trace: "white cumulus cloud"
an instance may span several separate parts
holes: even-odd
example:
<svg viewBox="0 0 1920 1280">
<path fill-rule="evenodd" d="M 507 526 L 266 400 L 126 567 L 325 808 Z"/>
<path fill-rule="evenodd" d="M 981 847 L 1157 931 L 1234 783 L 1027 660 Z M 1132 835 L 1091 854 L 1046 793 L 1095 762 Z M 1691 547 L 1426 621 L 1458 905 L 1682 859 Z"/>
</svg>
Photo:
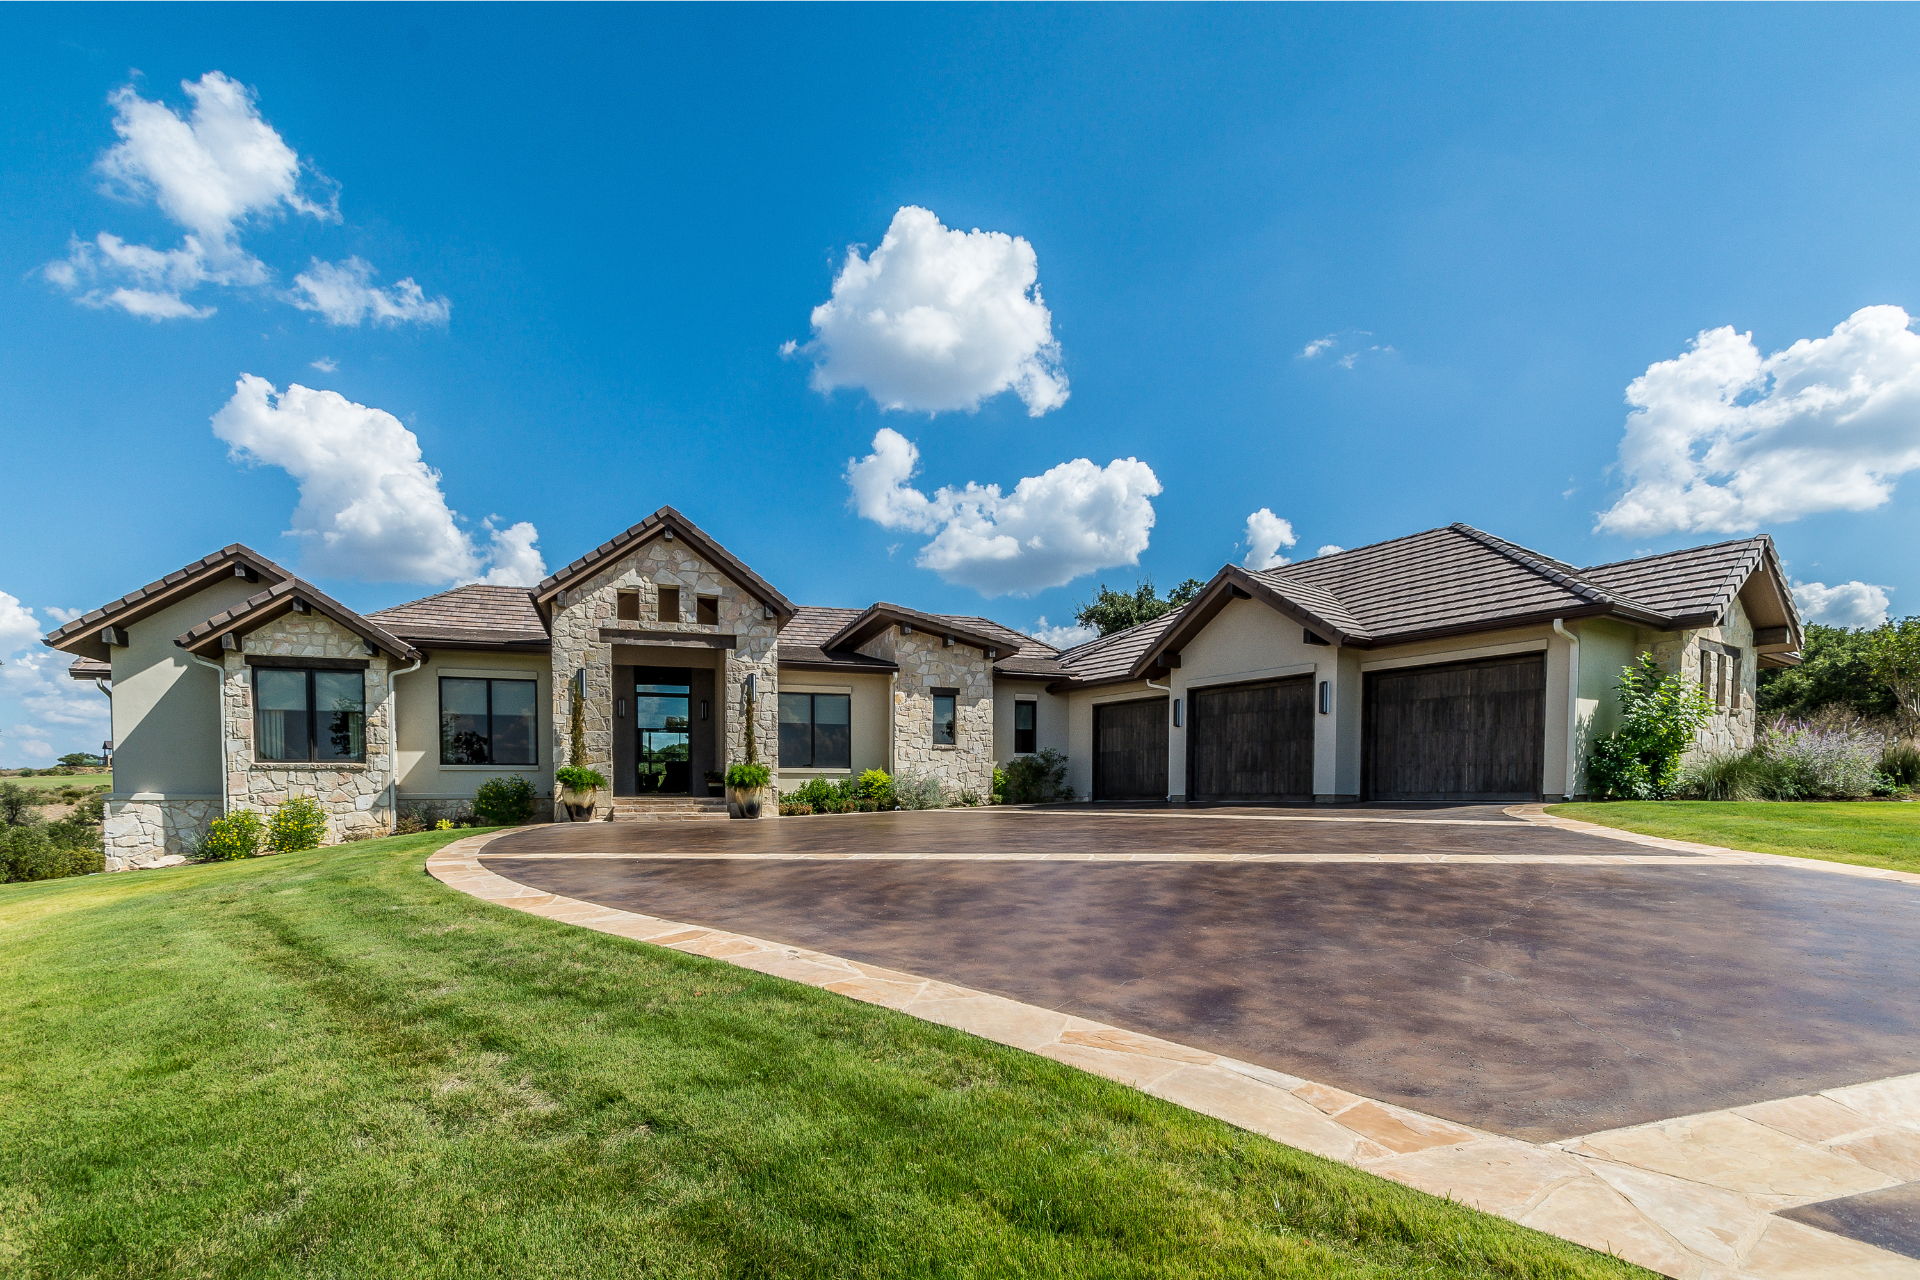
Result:
<svg viewBox="0 0 1920 1280">
<path fill-rule="evenodd" d="M 1793 582 L 1792 589 L 1795 602 L 1806 621 L 1837 627 L 1878 627 L 1887 620 L 1890 604 L 1888 593 L 1891 588 L 1855 580 L 1829 587 L 1825 584 Z"/>
<path fill-rule="evenodd" d="M 1764 358 L 1751 339 L 1730 326 L 1699 333 L 1687 353 L 1655 364 L 1628 386 L 1629 413 L 1618 461 L 1629 487 L 1613 506 L 1598 516 L 1597 532 L 1646 535 L 1677 531 L 1741 532 L 1827 510 L 1864 511 L 1888 502 L 1898 476 L 1920 467 L 1920 341 L 1905 310 L 1896 306 L 1872 306 L 1857 311 L 1825 338 L 1803 339 Z"/>
<path fill-rule="evenodd" d="M 488 570 L 479 580 L 490 585 L 533 586 L 543 579 L 547 572 L 543 557 L 536 547 L 538 533 L 533 523 L 521 521 L 504 528 L 497 527 L 498 517 L 490 517 L 482 523 L 489 532 L 489 544 L 486 554 Z"/>
<path fill-rule="evenodd" d="M 317 312 L 334 326 L 356 326 L 366 319 L 391 325 L 401 323 L 446 324 L 451 306 L 446 298 L 427 299 L 421 287 L 411 278 L 404 278 L 387 289 L 373 284 L 374 269 L 359 257 L 350 257 L 338 265 L 314 259 L 308 271 L 294 276 L 295 289 L 286 299 L 301 310 Z"/>
<path fill-rule="evenodd" d="M 789 341 L 783 352 L 804 354 L 816 361 L 811 384 L 822 393 L 841 387 L 863 387 L 882 408 L 914 411 L 975 410 L 982 400 L 1012 389 L 1035 418 L 1065 403 L 1070 391 L 1037 280 L 1037 255 L 1028 240 L 1004 233 L 947 229 L 929 210 L 907 205 L 898 210 L 879 247 L 865 259 L 852 247 L 826 301 L 811 311 L 812 340 L 803 347 Z"/>
<path fill-rule="evenodd" d="M 0 764 L 10 767 L 54 758 L 53 742 L 60 742 L 60 752 L 94 748 L 107 731 L 109 704 L 92 683 L 75 682 L 66 674 L 73 658 L 38 645 L 43 628 L 30 610 L 11 594 L 0 590 L 0 655 L 6 655 L 0 669 L 0 715 L 24 717 L 0 738 Z M 82 611 L 43 606 L 40 612 L 66 620 Z"/>
<path fill-rule="evenodd" d="M 55 621 L 56 625 L 63 625 L 82 616 L 87 610 L 83 608 L 64 608 L 56 606 L 41 606 L 40 611 Z"/>
<path fill-rule="evenodd" d="M 1288 559 L 1278 553 L 1281 546 L 1291 548 L 1298 540 L 1288 519 L 1276 516 L 1270 509 L 1264 507 L 1246 517 L 1244 543 L 1248 550 L 1242 562 L 1245 568 L 1256 571 L 1274 568 L 1289 563 Z"/>
<path fill-rule="evenodd" d="M 37 642 L 42 632 L 42 628 L 29 609 L 22 605 L 18 598 L 0 590 L 0 654 L 11 654 Z"/>
<path fill-rule="evenodd" d="M 237 460 L 280 467 L 298 482 L 301 496 L 286 535 L 300 540 L 302 569 L 309 574 L 381 581 L 433 583 L 475 579 L 498 568 L 504 577 L 524 577 L 539 562 L 533 525 L 521 523 L 504 530 L 493 528 L 490 546 L 483 552 L 459 525 L 440 487 L 440 475 L 424 463 L 417 437 L 390 413 L 349 401 L 337 393 L 291 384 L 281 394 L 265 379 L 249 374 L 240 377 L 233 398 L 213 417 L 213 429 Z"/>
<path fill-rule="evenodd" d="M 881 428 L 866 459 L 849 460 L 846 474 L 857 513 L 885 527 L 934 535 L 917 553 L 916 564 L 937 572 L 946 581 L 972 587 L 985 596 L 1027 595 L 1103 568 L 1135 564 L 1147 546 L 1155 518 L 1150 499 L 1163 490 L 1151 467 L 1133 458 L 1117 459 L 1102 468 L 1083 458 L 1059 464 L 1039 476 L 1022 478 L 1008 494 L 995 485 L 942 486 L 930 497 L 908 483 L 918 471 L 918 448 L 892 429 Z"/>
<path fill-rule="evenodd" d="M 181 85 L 192 104 L 184 116 L 163 102 L 143 99 L 130 84 L 110 95 L 118 141 L 97 163 L 109 193 L 134 202 L 150 201 L 185 232 L 178 248 L 164 249 L 130 243 L 104 230 L 90 241 L 72 238 L 66 258 L 44 265 L 43 276 L 87 306 L 118 309 L 154 321 L 208 318 L 216 308 L 191 302 L 184 295 L 201 286 L 264 287 L 275 278 L 272 269 L 240 244 L 242 233 L 290 213 L 338 223 L 338 193 L 261 117 L 253 90 L 216 70 Z M 339 325 L 373 321 L 439 323 L 446 319 L 446 299 L 428 300 L 410 278 L 384 290 L 370 284 L 372 269 L 355 257 L 337 266 L 317 262 L 284 298 Z"/>
<path fill-rule="evenodd" d="M 1326 557 L 1342 553 L 1346 549 L 1335 544 L 1325 544 L 1318 548 L 1316 552 L 1316 558 Z"/>
<path fill-rule="evenodd" d="M 1097 638 L 1100 634 L 1097 628 L 1074 623 L 1049 626 L 1046 616 L 1041 615 L 1027 634 L 1057 649 L 1064 650 Z"/>
</svg>

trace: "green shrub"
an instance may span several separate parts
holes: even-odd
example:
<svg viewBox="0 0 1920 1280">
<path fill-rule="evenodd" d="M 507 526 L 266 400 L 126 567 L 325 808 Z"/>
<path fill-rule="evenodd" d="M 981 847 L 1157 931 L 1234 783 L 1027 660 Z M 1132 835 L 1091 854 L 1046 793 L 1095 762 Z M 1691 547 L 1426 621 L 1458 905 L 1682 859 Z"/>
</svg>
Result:
<svg viewBox="0 0 1920 1280">
<path fill-rule="evenodd" d="M 1721 801 L 1792 800 L 1801 796 L 1794 770 L 1757 749 L 1714 753 L 1688 765 L 1675 789 L 1677 794 L 1696 799 Z"/>
<path fill-rule="evenodd" d="M 857 783 L 857 797 L 862 800 L 870 800 L 881 810 L 896 808 L 897 803 L 894 780 L 885 770 L 869 769 L 860 774 Z"/>
<path fill-rule="evenodd" d="M 0 829 L 0 882 L 27 882 L 95 873 L 104 871 L 104 857 L 98 840 L 89 833 L 84 841 L 68 840 L 62 830 L 62 824 L 29 824 Z"/>
<path fill-rule="evenodd" d="M 1713 714 L 1714 707 L 1696 682 L 1663 670 L 1651 654 L 1642 654 L 1636 662 L 1624 668 L 1618 686 L 1622 725 L 1615 733 L 1596 740 L 1589 751 L 1588 787 L 1597 796 L 1639 800 L 1669 798 L 1680 780 L 1680 761 L 1701 725 Z"/>
<path fill-rule="evenodd" d="M 473 805 L 474 815 L 480 826 L 518 826 L 530 822 L 535 812 L 535 791 L 533 783 L 525 776 L 490 777 L 477 789 Z"/>
<path fill-rule="evenodd" d="M 555 779 L 560 785 L 580 795 L 607 788 L 607 780 L 600 772 L 584 766 L 569 765 L 555 770 Z M 476 802 L 476 813 L 479 808 Z"/>
<path fill-rule="evenodd" d="M 313 796 L 295 795 L 276 808 L 266 824 L 266 845 L 273 852 L 294 852 L 320 847 L 327 833 L 327 817 Z"/>
<path fill-rule="evenodd" d="M 938 777 L 928 773 L 904 774 L 893 780 L 893 797 L 899 808 L 909 810 L 925 810 L 946 807 L 947 801 L 944 787 Z"/>
<path fill-rule="evenodd" d="M 237 809 L 211 823 L 198 851 L 199 859 L 206 861 L 225 861 L 251 858 L 258 855 L 264 827 L 259 814 L 252 809 Z"/>
<path fill-rule="evenodd" d="M 1003 805 L 1007 803 L 1007 787 L 1008 781 L 1006 771 L 995 765 L 992 774 L 990 789 L 989 803 L 996 805 Z"/>
<path fill-rule="evenodd" d="M 966 807 L 978 807 L 981 803 L 981 798 L 978 793 L 970 789 L 963 789 L 960 794 L 959 804 Z"/>
<path fill-rule="evenodd" d="M 18 826 L 37 822 L 41 819 L 36 807 L 42 797 L 32 789 L 26 788 L 12 782 L 0 782 L 0 822 L 7 826 Z"/>
<path fill-rule="evenodd" d="M 1065 754 L 1054 748 L 1048 748 L 1033 755 L 1017 756 L 1004 767 L 1004 799 L 999 802 L 1013 804 L 1040 803 L 1073 799 L 1073 790 L 1065 784 L 1068 760 Z"/>
<path fill-rule="evenodd" d="M 826 806 L 841 799 L 839 789 L 834 782 L 822 777 L 815 777 L 784 795 L 783 800 L 789 803 L 806 807 L 809 812 L 829 812 Z"/>
<path fill-rule="evenodd" d="M 1896 743 L 1886 748 L 1879 761 L 1878 770 L 1897 786 L 1909 788 L 1920 788 L 1920 746 Z"/>
<path fill-rule="evenodd" d="M 763 763 L 737 763 L 730 766 L 726 773 L 726 786 L 737 788 L 763 788 L 771 781 L 771 769 Z"/>
<path fill-rule="evenodd" d="M 778 808 L 779 816 L 804 816 L 813 814 L 815 810 L 811 804 L 796 802 L 781 802 Z"/>
</svg>

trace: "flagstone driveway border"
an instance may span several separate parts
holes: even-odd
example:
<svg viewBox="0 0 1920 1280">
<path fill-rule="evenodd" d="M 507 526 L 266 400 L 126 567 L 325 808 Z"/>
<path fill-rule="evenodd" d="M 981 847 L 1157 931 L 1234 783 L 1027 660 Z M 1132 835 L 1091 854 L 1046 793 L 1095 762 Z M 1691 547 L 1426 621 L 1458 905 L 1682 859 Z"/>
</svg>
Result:
<svg viewBox="0 0 1920 1280">
<path fill-rule="evenodd" d="M 504 878 L 481 864 L 482 850 L 510 830 L 463 838 L 432 854 L 425 870 L 446 885 L 482 900 L 550 919 L 708 957 L 835 992 L 1058 1060 L 1290 1145 L 1615 1255 L 1679 1280 L 1796 1280 L 1826 1277 L 1920 1280 L 1920 1262 L 1785 1218 L 1773 1211 L 1920 1180 L 1920 1074 L 1539 1144 L 1498 1135 L 1191 1047 L 939 981 L 744 935 L 650 917 L 545 892 Z M 1524 812 L 1541 806 L 1515 806 L 1514 816 L 1664 847 L 1681 844 Z M 1686 845 L 1695 866 L 1702 852 L 1809 866 L 1808 861 Z M 1392 859 L 1280 855 L 1275 860 L 1387 861 Z"/>
</svg>

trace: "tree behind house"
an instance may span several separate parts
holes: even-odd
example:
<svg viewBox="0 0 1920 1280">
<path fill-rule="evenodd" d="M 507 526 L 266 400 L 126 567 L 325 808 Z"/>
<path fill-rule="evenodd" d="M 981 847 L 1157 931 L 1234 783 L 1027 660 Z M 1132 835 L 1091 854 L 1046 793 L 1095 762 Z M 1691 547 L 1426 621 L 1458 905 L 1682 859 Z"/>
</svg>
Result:
<svg viewBox="0 0 1920 1280">
<path fill-rule="evenodd" d="M 1156 619 L 1188 602 L 1206 585 L 1198 579 L 1190 578 L 1177 585 L 1164 599 L 1158 596 L 1151 579 L 1142 579 L 1132 594 L 1114 591 L 1102 583 L 1093 601 L 1078 606 L 1075 616 L 1080 625 L 1095 627 L 1103 637 Z"/>
</svg>

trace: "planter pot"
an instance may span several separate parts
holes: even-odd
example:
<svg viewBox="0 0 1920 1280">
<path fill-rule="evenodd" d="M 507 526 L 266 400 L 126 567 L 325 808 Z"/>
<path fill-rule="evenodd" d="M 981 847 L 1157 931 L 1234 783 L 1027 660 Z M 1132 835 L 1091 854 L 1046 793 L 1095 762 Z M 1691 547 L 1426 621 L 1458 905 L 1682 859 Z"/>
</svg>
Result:
<svg viewBox="0 0 1920 1280">
<path fill-rule="evenodd" d="M 730 787 L 727 791 L 729 817 L 740 819 L 756 819 L 760 817 L 763 807 L 764 792 L 762 788 Z"/>
<path fill-rule="evenodd" d="M 562 790 L 562 802 L 571 821 L 578 822 L 592 821 L 597 807 L 597 791 L 581 793 L 570 790 Z"/>
</svg>

